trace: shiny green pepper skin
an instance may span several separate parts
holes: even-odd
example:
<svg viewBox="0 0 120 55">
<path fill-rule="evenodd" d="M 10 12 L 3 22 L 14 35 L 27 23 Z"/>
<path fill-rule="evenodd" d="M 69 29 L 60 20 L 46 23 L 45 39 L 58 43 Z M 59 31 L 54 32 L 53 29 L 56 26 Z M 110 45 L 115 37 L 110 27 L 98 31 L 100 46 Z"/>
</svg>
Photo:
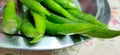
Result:
<svg viewBox="0 0 120 55">
<path fill-rule="evenodd" d="M 20 0 L 20 2 L 32 10 L 40 14 L 42 13 L 46 15 L 50 15 L 48 11 L 47 12 L 46 8 L 43 7 L 40 3 L 35 0 Z"/>
<path fill-rule="evenodd" d="M 40 14 L 35 12 L 31 10 L 31 15 L 32 15 L 35 22 L 35 28 L 39 33 L 40 31 L 41 35 L 37 37 L 36 37 L 29 43 L 35 43 L 40 41 L 43 37 L 45 33 L 46 25 L 46 18 L 44 14 Z"/>
<path fill-rule="evenodd" d="M 2 29 L 4 33 L 9 34 L 14 34 L 18 32 L 20 30 L 22 22 L 21 18 L 20 18 L 16 12 L 16 7 L 15 0 L 9 0 L 7 4 L 6 4 L 3 12 L 3 16 Z"/>
<path fill-rule="evenodd" d="M 28 11 L 26 12 L 24 12 L 23 17 L 23 21 L 21 29 L 22 35 L 23 33 L 26 37 L 31 38 L 35 38 L 40 36 L 41 34 L 41 33 L 37 31 L 39 30 L 36 30 L 34 26 L 30 21 L 30 17 L 28 16 L 30 16 Z"/>
</svg>

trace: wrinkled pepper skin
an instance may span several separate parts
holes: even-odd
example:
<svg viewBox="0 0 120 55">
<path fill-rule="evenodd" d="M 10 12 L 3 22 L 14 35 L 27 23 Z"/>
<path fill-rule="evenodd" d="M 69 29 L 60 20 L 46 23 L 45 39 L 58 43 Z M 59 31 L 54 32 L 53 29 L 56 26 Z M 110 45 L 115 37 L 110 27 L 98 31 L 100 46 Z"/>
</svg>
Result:
<svg viewBox="0 0 120 55">
<path fill-rule="evenodd" d="M 34 0 L 20 0 L 20 2 L 32 10 L 40 14 L 42 13 L 46 15 L 50 15 L 48 11 L 47 12 L 46 8 L 43 7 L 38 1 Z"/>
<path fill-rule="evenodd" d="M 35 23 L 35 29 L 39 31 L 38 32 L 42 33 L 41 34 L 40 36 L 34 38 L 30 43 L 35 43 L 40 41 L 43 37 L 45 33 L 46 25 L 46 18 L 44 14 L 40 14 L 35 12 L 31 10 L 31 15 L 33 16 Z"/>
<path fill-rule="evenodd" d="M 73 18 L 71 14 L 69 13 L 57 3 L 55 1 L 51 0 L 44 0 L 43 2 L 45 6 L 57 13 L 61 14 L 62 15 L 68 19 L 70 19 L 68 20 L 78 21 L 77 19 Z M 52 4 L 52 5 L 51 6 L 51 4 Z"/>
<path fill-rule="evenodd" d="M 2 29 L 4 33 L 9 34 L 14 34 L 18 32 L 16 31 L 19 31 L 21 27 L 22 20 L 21 19 L 17 14 L 16 11 L 16 7 L 15 0 L 9 0 L 5 7 L 3 12 L 3 16 Z"/>
<path fill-rule="evenodd" d="M 23 19 L 23 23 L 21 29 L 22 35 L 23 33 L 26 37 L 33 38 L 39 37 L 41 34 L 42 33 L 38 32 L 30 21 L 28 15 L 29 17 L 29 13 L 28 12 L 24 12 Z"/>
<path fill-rule="evenodd" d="M 53 0 L 56 2 L 64 8 L 67 9 L 76 9 L 77 8 L 76 4 L 68 0 Z"/>
<path fill-rule="evenodd" d="M 56 24 L 49 21 L 46 21 L 47 25 L 46 30 L 47 33 L 54 35 L 60 35 L 58 34 L 63 35 L 74 33 L 83 33 L 95 27 L 90 25 L 91 24 L 85 23 L 70 23 L 60 24 Z"/>
</svg>

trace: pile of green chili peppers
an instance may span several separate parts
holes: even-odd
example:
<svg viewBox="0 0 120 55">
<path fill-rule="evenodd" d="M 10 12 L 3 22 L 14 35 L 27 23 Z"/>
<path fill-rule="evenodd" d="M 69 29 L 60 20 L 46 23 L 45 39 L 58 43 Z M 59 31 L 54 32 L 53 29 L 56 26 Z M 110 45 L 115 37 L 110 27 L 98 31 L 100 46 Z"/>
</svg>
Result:
<svg viewBox="0 0 120 55">
<path fill-rule="evenodd" d="M 19 0 L 21 5 L 22 5 L 29 9 L 27 9 L 22 13 L 22 17 L 19 16 L 16 11 L 16 5 L 15 0 L 8 0 L 8 2 L 5 7 L 4 9 L 3 16 L 2 29 L 4 33 L 13 35 L 19 32 L 23 35 L 29 38 L 31 38 L 33 39 L 29 42 L 32 43 L 36 43 L 38 42 L 44 37 L 45 33 L 52 35 L 59 35 L 76 34 L 85 35 L 90 37 L 99 38 L 112 38 L 117 36 L 120 35 L 120 31 L 110 30 L 107 26 L 107 25 L 97 20 L 94 16 L 90 14 L 86 14 L 80 10 L 79 9 L 73 1 L 74 0 Z"/>
</svg>

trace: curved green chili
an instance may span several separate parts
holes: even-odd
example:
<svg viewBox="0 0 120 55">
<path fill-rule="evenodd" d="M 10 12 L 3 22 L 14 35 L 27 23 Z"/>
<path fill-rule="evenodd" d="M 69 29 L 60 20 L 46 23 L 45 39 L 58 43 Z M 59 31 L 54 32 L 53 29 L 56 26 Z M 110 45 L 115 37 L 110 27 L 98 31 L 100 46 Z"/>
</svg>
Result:
<svg viewBox="0 0 120 55">
<path fill-rule="evenodd" d="M 20 29 L 22 21 L 21 20 L 19 16 L 17 15 L 16 10 L 15 0 L 9 0 L 5 7 L 3 12 L 3 16 L 2 29 L 4 33 L 10 34 L 14 34 Z"/>
<path fill-rule="evenodd" d="M 35 0 L 20 0 L 20 2 L 29 8 L 36 12 L 40 14 L 42 13 L 46 15 L 50 15 L 48 11 L 47 12 L 46 8 L 43 7 L 40 3 Z"/>
<path fill-rule="evenodd" d="M 36 30 L 39 30 L 37 31 L 41 33 L 42 34 L 38 37 L 36 37 L 29 43 L 35 43 L 39 41 L 43 38 L 45 32 L 46 26 L 46 19 L 44 14 L 39 14 L 31 10 L 31 13 L 33 17 L 35 22 L 35 26 Z"/>
<path fill-rule="evenodd" d="M 52 0 L 45 0 L 43 1 L 44 5 L 45 5 L 50 9 L 62 15 L 68 19 L 70 20 L 77 21 L 78 21 L 78 20 L 72 17 L 72 15 L 67 12 L 67 11 L 54 1 Z"/>
<path fill-rule="evenodd" d="M 21 29 L 22 35 L 23 33 L 26 37 L 33 38 L 39 37 L 41 34 L 42 33 L 38 32 L 38 30 L 36 30 L 32 23 L 29 21 L 29 19 L 28 15 L 29 17 L 28 12 L 25 12 L 23 16 L 23 23 Z"/>
</svg>

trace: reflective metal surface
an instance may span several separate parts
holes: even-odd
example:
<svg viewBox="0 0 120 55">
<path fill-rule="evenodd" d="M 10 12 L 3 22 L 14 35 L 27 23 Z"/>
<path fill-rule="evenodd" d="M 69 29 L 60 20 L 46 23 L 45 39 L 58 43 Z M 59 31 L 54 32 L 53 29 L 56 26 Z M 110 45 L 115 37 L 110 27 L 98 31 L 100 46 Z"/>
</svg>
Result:
<svg viewBox="0 0 120 55">
<path fill-rule="evenodd" d="M 77 45 L 75 44 L 80 44 L 90 39 L 90 38 L 84 36 L 84 37 L 79 35 L 75 35 L 69 36 L 71 35 L 61 36 L 53 36 L 45 35 L 45 36 L 39 43 L 32 45 L 28 44 L 28 42 L 29 40 L 22 36 L 16 35 L 7 35 L 3 34 L 0 30 L 0 47 L 3 48 L 16 49 L 31 50 L 50 50 L 64 48 L 70 46 Z M 88 11 L 90 11 L 91 12 L 87 12 L 90 13 L 96 16 L 96 18 L 103 22 L 107 24 L 109 22 L 110 16 L 110 10 L 109 5 L 107 1 L 108 0 L 95 0 L 97 1 L 93 1 L 94 5 L 93 7 L 92 5 L 90 9 L 92 9 Z M 78 0 L 75 0 L 76 4 L 79 5 L 81 4 L 81 7 L 83 8 L 81 8 L 84 12 L 87 11 L 88 8 L 85 8 L 85 6 L 82 2 L 81 0 L 80 0 L 80 4 L 79 4 Z M 0 10 L 1 9 L 3 9 L 4 3 L 2 5 L 1 3 L 6 0 L 1 1 L 3 0 L 1 0 L 0 3 L 0 8 L 1 6 Z M 87 4 L 88 1 L 91 1 L 89 0 L 84 0 L 85 3 L 86 1 L 86 5 L 89 5 L 90 3 Z M 0 12 L 0 17 L 2 14 L 2 10 Z M 0 24 L 2 21 L 2 19 L 0 19 Z M 91 11 L 93 8 L 94 10 L 95 11 Z"/>
</svg>

